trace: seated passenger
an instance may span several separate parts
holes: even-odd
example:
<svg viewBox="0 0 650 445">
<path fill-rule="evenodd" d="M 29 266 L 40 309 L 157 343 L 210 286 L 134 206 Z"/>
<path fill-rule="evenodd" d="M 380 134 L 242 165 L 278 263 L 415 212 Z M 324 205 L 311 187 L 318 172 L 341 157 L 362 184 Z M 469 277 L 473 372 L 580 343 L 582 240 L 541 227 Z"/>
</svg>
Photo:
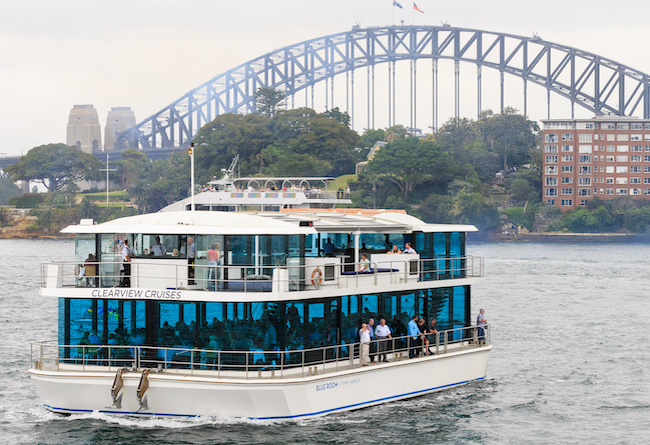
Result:
<svg viewBox="0 0 650 445">
<path fill-rule="evenodd" d="M 403 252 L 405 254 L 415 254 L 417 253 L 412 247 L 410 243 L 405 243 L 405 248 Z"/>
<path fill-rule="evenodd" d="M 392 250 L 388 251 L 387 254 L 400 254 L 402 253 L 400 249 L 399 249 L 397 245 L 393 245 L 393 246 Z"/>
<path fill-rule="evenodd" d="M 369 267 L 370 263 L 367 257 L 367 254 L 363 253 L 362 256 L 361 260 L 359 264 L 359 271 L 369 271 Z"/>
<path fill-rule="evenodd" d="M 165 246 L 161 243 L 160 238 L 160 236 L 156 236 L 155 239 L 156 243 L 154 246 L 150 246 L 150 249 L 154 256 L 162 256 L 166 255 L 166 250 Z"/>
</svg>

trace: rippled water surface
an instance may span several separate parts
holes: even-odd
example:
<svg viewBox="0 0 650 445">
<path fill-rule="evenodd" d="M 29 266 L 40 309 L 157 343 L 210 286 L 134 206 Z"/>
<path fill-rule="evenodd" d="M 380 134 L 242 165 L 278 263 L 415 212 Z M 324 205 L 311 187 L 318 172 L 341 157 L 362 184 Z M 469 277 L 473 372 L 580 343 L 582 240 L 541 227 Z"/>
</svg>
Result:
<svg viewBox="0 0 650 445">
<path fill-rule="evenodd" d="M 650 431 L 650 349 L 647 334 L 650 317 L 650 246 L 629 244 L 475 244 L 468 246 L 468 253 L 485 257 L 485 278 L 472 289 L 472 314 L 483 306 L 493 329 L 494 348 L 486 381 L 414 399 L 307 421 L 284 423 L 209 418 L 184 420 L 126 418 L 99 414 L 64 416 L 48 413 L 41 404 L 27 374 L 30 341 L 56 338 L 57 300 L 38 296 L 41 261 L 73 259 L 72 241 L 42 240 L 0 240 L 3 262 L 0 277 L 0 342 L 3 360 L 0 366 L 0 443 L 75 444 L 309 444 L 313 443 L 368 444 L 436 443 L 467 444 L 647 443 Z"/>
</svg>

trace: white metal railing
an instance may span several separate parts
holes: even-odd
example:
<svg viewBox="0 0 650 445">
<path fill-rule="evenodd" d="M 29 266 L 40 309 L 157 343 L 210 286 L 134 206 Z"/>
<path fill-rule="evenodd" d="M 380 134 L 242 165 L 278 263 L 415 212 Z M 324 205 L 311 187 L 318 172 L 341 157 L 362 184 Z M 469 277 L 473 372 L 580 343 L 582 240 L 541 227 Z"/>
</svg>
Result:
<svg viewBox="0 0 650 445">
<path fill-rule="evenodd" d="M 393 284 L 447 280 L 483 276 L 483 258 L 473 256 L 432 259 L 407 259 L 408 255 L 401 255 L 397 260 L 363 263 L 343 263 L 337 262 L 307 265 L 209 265 L 172 263 L 168 260 L 147 259 L 147 263 L 130 262 L 130 275 L 125 275 L 122 262 L 61 262 L 41 263 L 41 287 L 55 288 L 64 287 L 87 287 L 108 288 L 117 287 L 202 290 L 207 291 L 256 292 L 312 291 L 331 286 L 339 289 L 354 288 L 361 286 L 382 286 Z"/>
<path fill-rule="evenodd" d="M 300 350 L 253 350 L 249 351 L 235 350 L 217 350 L 193 348 L 116 345 L 60 345 L 55 341 L 31 342 L 31 365 L 34 369 L 61 370 L 61 365 L 68 369 L 113 371 L 126 367 L 136 371 L 145 369 L 172 370 L 183 373 L 209 372 L 212 377 L 253 379 L 258 378 L 293 378 L 339 371 L 360 366 L 360 343 L 355 343 Z M 404 360 L 410 356 L 417 357 L 426 352 L 435 356 L 491 345 L 491 330 L 486 326 L 482 335 L 477 326 L 468 326 L 415 337 L 406 335 L 390 339 L 372 340 L 370 346 L 371 354 L 380 358 L 385 355 L 387 362 Z"/>
</svg>

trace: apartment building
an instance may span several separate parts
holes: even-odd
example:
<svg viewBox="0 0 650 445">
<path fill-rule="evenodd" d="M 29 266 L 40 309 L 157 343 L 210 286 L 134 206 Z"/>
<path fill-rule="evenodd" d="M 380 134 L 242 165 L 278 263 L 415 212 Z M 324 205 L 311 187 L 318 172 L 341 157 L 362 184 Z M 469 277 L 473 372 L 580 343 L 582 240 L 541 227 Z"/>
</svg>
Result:
<svg viewBox="0 0 650 445">
<path fill-rule="evenodd" d="M 630 117 L 601 116 L 590 119 L 565 119 L 543 120 L 543 200 L 564 210 L 586 205 L 587 201 L 597 197 L 605 200 L 623 196 L 629 196 L 634 199 L 650 199 L 650 120 Z"/>
</svg>

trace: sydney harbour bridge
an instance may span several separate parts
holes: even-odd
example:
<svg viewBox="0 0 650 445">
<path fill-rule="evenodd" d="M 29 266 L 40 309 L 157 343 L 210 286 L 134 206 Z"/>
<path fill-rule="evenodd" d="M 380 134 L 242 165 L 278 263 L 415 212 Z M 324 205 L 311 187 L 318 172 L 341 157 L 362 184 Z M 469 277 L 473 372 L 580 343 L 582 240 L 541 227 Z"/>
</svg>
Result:
<svg viewBox="0 0 650 445">
<path fill-rule="evenodd" d="M 600 55 L 544 40 L 536 36 L 530 37 L 443 25 L 439 26 L 394 26 L 363 28 L 356 26 L 348 31 L 304 41 L 272 51 L 222 73 L 199 86 L 131 128 L 118 134 L 116 151 L 128 148 L 142 150 L 152 155 L 186 147 L 202 126 L 223 113 L 250 113 L 255 111 L 254 93 L 260 88 L 271 88 L 284 91 L 289 109 L 297 106 L 338 108 L 351 114 L 352 126 L 369 128 L 388 127 L 398 123 L 407 124 L 413 129 L 422 126 L 437 130 L 440 124 L 440 81 L 444 67 L 453 67 L 453 98 L 454 116 L 460 117 L 461 94 L 476 94 L 476 108 L 470 114 L 474 117 L 483 109 L 484 71 L 497 80 L 487 85 L 491 95 L 499 94 L 501 110 L 508 105 L 504 97 L 518 96 L 523 114 L 528 114 L 529 86 L 545 89 L 547 116 L 551 119 L 551 97 L 570 103 L 570 113 L 555 118 L 573 117 L 577 106 L 597 115 L 638 116 L 650 119 L 650 80 L 647 74 Z M 475 84 L 470 86 L 465 79 L 461 90 L 461 66 L 465 74 L 468 65 L 475 74 Z M 445 95 L 451 93 L 451 81 L 443 80 Z M 507 77 L 519 78 L 519 82 L 506 82 Z M 429 122 L 422 122 L 425 113 Z"/>
</svg>

